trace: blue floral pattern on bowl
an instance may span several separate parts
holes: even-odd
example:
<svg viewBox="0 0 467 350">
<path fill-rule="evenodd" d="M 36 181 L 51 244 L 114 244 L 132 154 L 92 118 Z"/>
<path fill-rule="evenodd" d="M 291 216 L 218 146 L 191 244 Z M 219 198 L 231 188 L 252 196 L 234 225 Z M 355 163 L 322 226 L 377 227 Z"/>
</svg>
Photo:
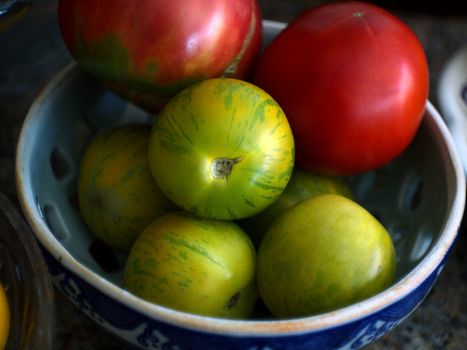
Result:
<svg viewBox="0 0 467 350">
<path fill-rule="evenodd" d="M 307 334 L 294 334 L 276 338 L 247 336 L 243 337 L 216 336 L 200 332 L 185 330 L 156 321 L 134 311 L 116 301 L 111 299 L 65 268 L 47 252 L 44 252 L 52 279 L 56 287 L 77 307 L 85 314 L 105 328 L 129 341 L 134 340 L 141 348 L 158 350 L 211 349 L 252 350 L 279 350 L 292 349 L 301 350 L 318 349 L 322 350 L 331 349 L 349 350 L 361 348 L 373 342 L 399 325 L 405 318 L 409 316 L 426 297 L 442 269 L 444 262 L 423 281 L 419 286 L 397 302 L 385 308 L 363 318 L 341 326 Z"/>
</svg>

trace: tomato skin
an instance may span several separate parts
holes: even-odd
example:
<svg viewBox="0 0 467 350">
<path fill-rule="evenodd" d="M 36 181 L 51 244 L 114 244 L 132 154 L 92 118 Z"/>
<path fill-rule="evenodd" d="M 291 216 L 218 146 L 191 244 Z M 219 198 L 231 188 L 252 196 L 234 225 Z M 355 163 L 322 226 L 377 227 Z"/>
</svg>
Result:
<svg viewBox="0 0 467 350">
<path fill-rule="evenodd" d="M 262 34 L 262 26 L 259 6 L 256 0 L 193 0 L 188 2 L 184 0 L 143 0 L 137 1 L 115 0 L 60 0 L 58 4 L 58 18 L 62 37 L 71 54 L 82 68 L 100 78 L 114 91 L 148 109 L 156 111 L 172 96 L 186 86 L 196 81 L 225 74 L 240 78 L 247 74 L 260 49 Z"/>
<path fill-rule="evenodd" d="M 332 193 L 338 194 L 351 199 L 353 198 L 351 189 L 341 177 L 335 177 L 318 175 L 308 171 L 304 171 L 300 169 L 294 168 L 292 175 L 285 189 L 276 201 L 264 210 L 256 215 L 243 220 L 238 221 L 239 225 L 249 234 L 256 246 L 259 246 L 261 240 L 268 228 L 274 225 L 274 220 L 291 207 L 304 200 L 322 194 Z"/>
<path fill-rule="evenodd" d="M 4 288 L 0 282 L 0 349 L 4 349 L 5 346 L 8 339 L 8 335 L 10 330 L 10 310 L 6 293 Z"/>
<path fill-rule="evenodd" d="M 296 142 L 296 163 L 303 168 L 333 175 L 353 174 L 370 170 L 385 164 L 403 152 L 415 135 L 424 113 L 429 88 L 428 65 L 423 48 L 411 29 L 393 15 L 376 6 L 362 2 L 339 2 L 312 8 L 298 17 L 281 33 L 271 43 L 260 58 L 254 76 L 254 83 L 264 89 L 276 99 L 284 110 L 290 122 Z"/>
<path fill-rule="evenodd" d="M 260 295 L 268 308 L 275 317 L 286 318 L 314 315 L 334 310 L 368 298 L 387 288 L 394 280 L 397 267 L 395 249 L 390 235 L 383 225 L 364 208 L 352 200 L 336 194 L 322 194 L 305 200 L 292 207 L 279 216 L 265 234 L 257 253 L 257 279 Z"/>
<path fill-rule="evenodd" d="M 147 149 L 151 130 L 149 125 L 127 125 L 110 129 L 97 135 L 87 147 L 81 161 L 77 187 L 79 208 L 84 221 L 95 236 L 110 246 L 124 252 L 128 252 L 140 232 L 152 221 L 170 211 L 174 211 L 176 207 L 161 191 L 152 177 L 147 157 Z"/>
<path fill-rule="evenodd" d="M 257 214 L 275 201 L 285 188 L 290 178 L 294 164 L 294 139 L 287 119 L 277 102 L 261 89 L 245 81 L 229 78 L 218 78 L 205 80 L 184 89 L 171 100 L 160 113 L 153 126 L 148 150 L 149 162 L 152 173 L 161 190 L 179 207 L 200 217 L 224 220 L 240 219 Z M 223 166 L 229 162 L 231 166 Z"/>
<path fill-rule="evenodd" d="M 131 250 L 125 265 L 124 282 L 126 288 L 133 293 L 151 302 L 187 312 L 224 318 L 245 319 L 250 316 L 257 298 L 257 291 L 255 278 L 256 256 L 255 250 L 247 234 L 232 222 L 215 220 L 201 219 L 180 211 L 167 214 L 150 223 L 139 236 Z"/>
</svg>

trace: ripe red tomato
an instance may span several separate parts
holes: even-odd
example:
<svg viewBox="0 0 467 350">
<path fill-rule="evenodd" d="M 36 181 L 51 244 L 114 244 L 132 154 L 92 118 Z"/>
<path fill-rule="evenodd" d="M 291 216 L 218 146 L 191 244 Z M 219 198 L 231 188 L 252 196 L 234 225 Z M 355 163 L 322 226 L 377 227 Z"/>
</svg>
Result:
<svg viewBox="0 0 467 350">
<path fill-rule="evenodd" d="M 323 5 L 310 9 L 297 18 L 270 43 L 258 63 L 253 81 L 278 101 L 288 117 L 296 142 L 296 163 L 307 169 L 329 174 L 352 174 L 370 170 L 383 165 L 402 153 L 414 137 L 423 116 L 428 93 L 428 67 L 424 49 L 411 29 L 398 18 L 377 6 L 361 2 L 342 2 Z"/>
<path fill-rule="evenodd" d="M 71 54 L 81 67 L 104 81 L 110 88 L 124 97 L 151 111 L 158 111 L 172 96 L 185 87 L 197 81 L 224 75 L 241 78 L 248 73 L 260 49 L 262 37 L 262 27 L 260 9 L 257 0 L 141 0 L 137 1 L 119 0 L 59 0 L 58 5 L 58 19 L 63 39 Z"/>
</svg>

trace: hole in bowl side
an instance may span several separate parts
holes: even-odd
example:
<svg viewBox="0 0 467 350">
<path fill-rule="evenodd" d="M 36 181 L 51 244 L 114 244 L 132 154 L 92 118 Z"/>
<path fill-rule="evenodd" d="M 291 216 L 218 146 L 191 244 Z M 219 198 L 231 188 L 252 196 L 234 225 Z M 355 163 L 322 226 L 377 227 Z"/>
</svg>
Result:
<svg viewBox="0 0 467 350">
<path fill-rule="evenodd" d="M 444 169 L 446 165 L 440 147 L 439 133 L 434 132 L 428 122 L 424 119 L 412 144 L 398 157 L 386 165 L 368 174 L 363 174 L 352 177 L 349 182 L 357 201 L 369 211 L 375 214 L 391 235 L 396 250 L 397 262 L 396 282 L 405 276 L 426 256 L 442 232 L 443 226 L 448 215 L 447 204 L 447 181 Z"/>
<path fill-rule="evenodd" d="M 422 176 L 418 173 L 412 172 L 407 175 L 404 180 L 400 192 L 400 201 L 399 205 L 402 211 L 415 211 L 420 205 L 422 198 L 424 183 Z"/>
<path fill-rule="evenodd" d="M 415 237 L 414 242 L 412 245 L 412 249 L 410 253 L 409 258 L 411 262 L 417 262 L 424 257 L 433 243 L 434 233 L 430 227 L 421 227 L 418 233 Z"/>
<path fill-rule="evenodd" d="M 68 161 L 62 153 L 59 148 L 54 147 L 50 155 L 50 164 L 54 175 L 57 180 L 61 180 L 68 176 L 70 173 L 71 169 L 69 161 Z"/>
</svg>

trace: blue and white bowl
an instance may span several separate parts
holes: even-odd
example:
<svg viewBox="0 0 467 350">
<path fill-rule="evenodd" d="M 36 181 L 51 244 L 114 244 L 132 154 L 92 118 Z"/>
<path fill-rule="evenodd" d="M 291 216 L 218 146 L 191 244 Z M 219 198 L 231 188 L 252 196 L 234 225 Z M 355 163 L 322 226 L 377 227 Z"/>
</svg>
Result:
<svg viewBox="0 0 467 350">
<path fill-rule="evenodd" d="M 125 258 L 114 251 L 115 269 L 106 269 L 95 259 L 91 249 L 94 239 L 84 224 L 75 205 L 77 172 L 80 158 L 87 141 L 101 129 L 130 122 L 148 122 L 152 117 L 115 96 L 72 64 L 51 81 L 34 102 L 25 120 L 17 147 L 16 171 L 18 195 L 25 216 L 42 247 L 54 283 L 82 312 L 117 336 L 145 349 L 236 349 L 259 350 L 300 349 L 357 349 L 372 342 L 398 325 L 423 301 L 438 277 L 453 246 L 463 215 L 465 196 L 465 180 L 462 166 L 447 128 L 435 108 L 428 101 L 424 119 L 415 139 L 407 151 L 388 165 L 376 171 L 352 177 L 350 181 L 356 200 L 373 213 L 389 230 L 395 243 L 398 263 L 397 277 L 393 285 L 375 296 L 338 310 L 314 316 L 283 320 L 260 318 L 249 320 L 230 320 L 199 316 L 177 311 L 147 302 L 131 294 L 122 287 L 122 269 Z M 283 24 L 265 21 L 265 37 L 267 42 L 283 28 Z"/>
<path fill-rule="evenodd" d="M 458 49 L 448 61 L 442 70 L 439 81 L 438 96 L 440 110 L 445 121 L 450 131 L 458 151 L 465 170 L 467 173 L 467 45 Z"/>
</svg>

